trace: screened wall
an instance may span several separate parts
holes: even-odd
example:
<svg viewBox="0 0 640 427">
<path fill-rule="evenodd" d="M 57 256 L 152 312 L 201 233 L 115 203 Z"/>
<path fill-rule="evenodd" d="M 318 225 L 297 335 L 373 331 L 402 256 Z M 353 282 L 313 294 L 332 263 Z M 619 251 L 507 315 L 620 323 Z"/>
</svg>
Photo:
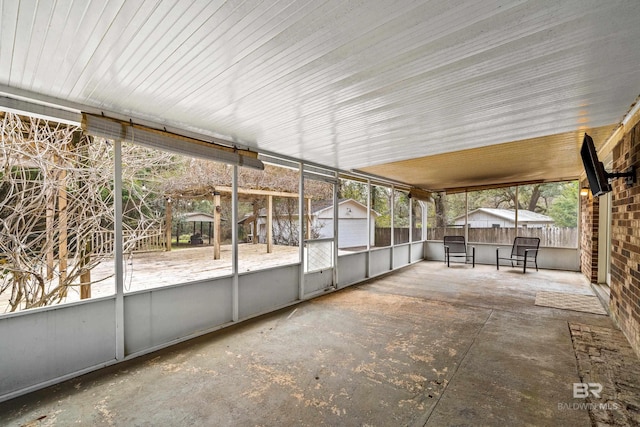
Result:
<svg viewBox="0 0 640 427">
<path fill-rule="evenodd" d="M 180 139 L 173 141 L 172 136 L 103 117 L 88 116 L 85 128 L 6 113 L 2 117 L 2 158 L 9 172 L 2 175 L 0 213 L 3 223 L 0 315 L 123 295 L 133 302 L 156 290 L 196 288 L 203 284 L 218 286 L 236 309 L 223 310 L 228 321 L 302 299 L 307 295 L 304 274 L 336 269 L 328 285 L 338 288 L 422 259 L 423 226 L 426 222 L 425 204 L 410 198 L 408 189 L 292 160 L 265 155 L 260 160 L 237 153 Z M 286 297 L 242 310 L 239 294 L 248 299 L 260 299 L 260 291 L 242 288 L 252 274 L 276 269 L 288 270 Z M 134 303 L 125 311 L 128 316 L 137 316 Z M 312 284 L 313 274 L 305 279 Z"/>
<path fill-rule="evenodd" d="M 554 247 L 578 248 L 578 228 L 579 190 L 577 180 L 563 182 L 533 184 L 451 194 L 438 193 L 433 196 L 427 207 L 427 240 L 441 240 L 446 235 L 464 235 L 469 243 L 484 243 L 511 244 L 516 236 L 537 237 L 541 239 L 541 246 Z"/>
</svg>

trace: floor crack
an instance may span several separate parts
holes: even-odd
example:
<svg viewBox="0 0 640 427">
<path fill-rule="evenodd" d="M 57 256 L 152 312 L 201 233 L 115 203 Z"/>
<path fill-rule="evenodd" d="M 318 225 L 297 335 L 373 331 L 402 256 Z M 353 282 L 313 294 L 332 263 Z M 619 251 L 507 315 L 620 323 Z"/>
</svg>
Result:
<svg viewBox="0 0 640 427">
<path fill-rule="evenodd" d="M 491 309 L 487 317 L 480 328 L 476 332 L 467 348 L 465 350 L 460 361 L 453 370 L 449 378 L 443 381 L 444 385 L 435 402 L 431 407 L 431 410 L 424 415 L 426 416 L 418 421 L 413 425 L 425 427 L 427 424 L 431 416 L 435 411 L 441 399 L 444 395 L 448 387 L 453 381 L 459 369 L 463 364 L 466 359 L 468 353 L 474 345 L 480 334 L 494 313 L 494 309 Z"/>
</svg>

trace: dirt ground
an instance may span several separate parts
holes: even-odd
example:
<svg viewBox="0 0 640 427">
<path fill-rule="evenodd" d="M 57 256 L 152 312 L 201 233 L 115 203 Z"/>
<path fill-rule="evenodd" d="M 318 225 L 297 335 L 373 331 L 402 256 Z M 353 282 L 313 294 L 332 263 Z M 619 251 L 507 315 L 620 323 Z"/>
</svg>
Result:
<svg viewBox="0 0 640 427">
<path fill-rule="evenodd" d="M 132 292 L 152 288 L 224 276 L 232 273 L 231 245 L 222 245 L 221 250 L 221 259 L 213 260 L 213 246 L 183 247 L 175 248 L 169 252 L 155 252 L 137 253 L 125 256 L 124 269 L 124 282 L 125 292 Z M 299 247 L 274 245 L 272 253 L 268 254 L 266 244 L 255 244 L 247 243 L 238 245 L 238 262 L 239 272 L 246 272 L 299 262 Z M 113 259 L 109 259 L 92 269 L 92 298 L 108 296 L 115 294 L 114 264 Z M 0 295 L 0 313 L 8 312 L 8 303 L 10 296 L 10 289 Z M 65 303 L 80 300 L 78 286 L 70 289 Z"/>
</svg>

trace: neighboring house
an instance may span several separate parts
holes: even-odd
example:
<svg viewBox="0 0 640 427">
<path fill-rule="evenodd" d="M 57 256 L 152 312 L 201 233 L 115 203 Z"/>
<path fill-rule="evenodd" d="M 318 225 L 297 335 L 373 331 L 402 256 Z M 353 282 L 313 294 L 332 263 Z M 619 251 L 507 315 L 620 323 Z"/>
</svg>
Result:
<svg viewBox="0 0 640 427">
<path fill-rule="evenodd" d="M 338 248 L 367 247 L 367 217 L 368 213 L 367 206 L 352 199 L 341 199 L 338 204 L 338 229 L 339 233 Z M 315 234 L 315 239 L 330 238 L 334 236 L 333 205 L 325 202 L 312 203 L 311 228 Z M 273 231 L 275 240 L 286 240 L 291 230 L 297 232 L 298 228 L 298 215 L 292 217 L 294 223 L 288 226 L 283 220 L 284 216 L 274 212 L 274 224 Z M 259 213 L 257 221 L 258 237 L 258 242 L 266 243 L 266 209 L 262 208 Z M 249 214 L 237 222 L 247 228 L 247 235 L 253 238 L 254 216 Z M 369 238 L 373 247 L 375 236 L 375 218 L 380 215 L 374 211 L 370 212 Z"/>
<path fill-rule="evenodd" d="M 515 227 L 515 210 L 505 209 L 480 208 L 468 213 L 468 226 L 471 228 L 511 228 Z M 553 226 L 554 221 L 551 217 L 527 210 L 518 209 L 518 228 L 541 228 Z M 465 225 L 465 216 L 462 215 L 454 219 L 456 225 Z"/>
</svg>

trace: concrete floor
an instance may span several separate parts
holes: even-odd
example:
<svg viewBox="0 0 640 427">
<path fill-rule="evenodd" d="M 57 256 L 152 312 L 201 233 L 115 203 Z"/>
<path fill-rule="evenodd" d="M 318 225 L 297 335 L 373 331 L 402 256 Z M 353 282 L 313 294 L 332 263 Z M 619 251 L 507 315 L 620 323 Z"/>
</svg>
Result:
<svg viewBox="0 0 640 427">
<path fill-rule="evenodd" d="M 439 262 L 421 262 L 399 271 L 185 343 L 59 384 L 0 404 L 0 426 L 87 425 L 150 426 L 160 425 L 263 426 L 300 426 L 501 425 L 588 426 L 592 423 L 587 409 L 569 406 L 581 401 L 572 396 L 573 383 L 581 382 L 569 322 L 614 329 L 610 317 L 533 305 L 537 291 L 591 294 L 588 282 L 578 273 L 539 270 L 522 275 L 521 270 L 488 266 L 452 265 L 451 269 Z"/>
</svg>

